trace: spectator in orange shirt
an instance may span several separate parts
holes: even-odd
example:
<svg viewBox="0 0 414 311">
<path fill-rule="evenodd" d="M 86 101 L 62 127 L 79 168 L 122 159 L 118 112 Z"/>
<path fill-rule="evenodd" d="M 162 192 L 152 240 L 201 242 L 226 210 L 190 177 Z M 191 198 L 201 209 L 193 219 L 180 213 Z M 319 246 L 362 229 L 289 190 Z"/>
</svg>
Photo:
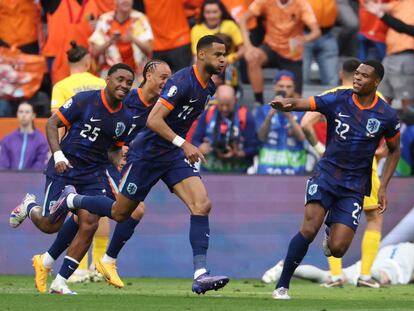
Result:
<svg viewBox="0 0 414 311">
<path fill-rule="evenodd" d="M 42 50 L 42 54 L 47 57 L 49 70 L 51 74 L 52 85 L 70 75 L 70 71 L 66 55 L 66 51 L 71 47 L 69 42 L 74 41 L 83 46 L 88 46 L 88 39 L 93 31 L 92 22 L 97 19 L 99 12 L 95 0 L 42 0 L 41 2 L 43 9 L 47 14 L 47 20 L 48 34 L 46 42 Z"/>
<path fill-rule="evenodd" d="M 401 118 L 414 114 L 414 37 L 396 31 L 390 28 L 387 32 L 386 37 L 386 56 L 383 61 L 385 71 L 385 75 L 379 89 L 384 95 L 390 104 L 394 98 L 401 99 L 403 112 L 405 115 Z M 414 4 L 414 0 L 400 0 L 381 5 L 385 11 L 389 13 L 396 18 L 409 25 L 414 25 L 414 16 L 413 12 Z"/>
<path fill-rule="evenodd" d="M 385 39 L 388 27 L 377 17 L 373 14 L 367 11 L 364 5 L 365 0 L 359 0 L 359 16 L 360 24 L 358 37 L 359 41 L 359 58 L 362 62 L 368 59 L 375 59 L 381 61 L 385 56 L 386 52 Z M 375 0 L 375 2 L 380 3 L 389 2 L 388 0 Z"/>
<path fill-rule="evenodd" d="M 173 72 L 190 65 L 192 61 L 192 57 L 190 41 L 190 28 L 188 23 L 184 6 L 187 6 L 194 2 L 197 4 L 198 0 L 170 0 L 166 1 L 154 0 L 144 0 L 145 10 L 154 34 L 153 54 L 153 58 L 162 60 L 168 63 Z"/>
<path fill-rule="evenodd" d="M 132 9 L 133 0 L 116 0 L 116 9 L 100 16 L 94 32 L 89 39 L 92 55 L 98 58 L 103 66 L 103 69 L 107 69 L 117 63 L 124 63 L 135 69 L 136 73 L 141 73 L 144 65 L 149 57 L 151 57 L 153 36 L 151 27 L 146 16 L 142 13 Z M 103 72 L 101 75 L 106 76 Z"/>
<path fill-rule="evenodd" d="M 302 61 L 303 47 L 305 43 L 310 42 L 318 38 L 321 33 L 315 16 L 309 4 L 306 0 L 255 0 L 240 21 L 240 26 L 243 34 L 245 47 L 245 56 L 248 66 L 248 72 L 251 85 L 255 95 L 256 103 L 263 104 L 263 86 L 262 67 L 275 67 L 288 70 L 294 73 L 296 77 L 295 90 L 300 94 L 302 90 Z M 258 48 L 253 46 L 250 40 L 247 27 L 247 23 L 253 16 L 265 16 L 265 34 L 264 43 Z M 304 29 L 305 25 L 309 29 L 309 33 L 304 35 Z"/>
<path fill-rule="evenodd" d="M 319 66 L 319 75 L 321 84 L 335 86 L 339 83 L 338 68 L 338 60 L 339 50 L 337 40 L 333 33 L 333 29 L 337 15 L 336 0 L 308 0 L 316 16 L 322 34 L 318 39 L 306 44 L 304 49 L 303 64 L 303 74 L 305 83 L 310 83 L 310 69 L 312 62 L 313 57 Z"/>
<path fill-rule="evenodd" d="M 41 29 L 40 12 L 40 6 L 32 0 L 15 0 L 11 1 L 2 1 L 0 5 L 0 46 L 5 46 L 9 47 L 14 46 L 18 47 L 23 53 L 32 54 L 39 54 L 39 42 L 38 44 L 39 33 Z"/>
</svg>

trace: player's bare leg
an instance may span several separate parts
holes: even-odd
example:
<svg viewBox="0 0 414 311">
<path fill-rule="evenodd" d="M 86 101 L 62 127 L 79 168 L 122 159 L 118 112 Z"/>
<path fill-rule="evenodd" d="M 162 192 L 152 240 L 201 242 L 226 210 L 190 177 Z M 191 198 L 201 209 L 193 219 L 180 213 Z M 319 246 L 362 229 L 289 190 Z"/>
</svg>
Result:
<svg viewBox="0 0 414 311">
<path fill-rule="evenodd" d="M 117 200 L 113 203 L 111 213 L 112 219 L 118 222 L 123 221 L 129 218 L 138 206 L 141 203 L 132 200 L 128 198 L 121 193 L 118 193 L 116 199 Z"/>
<path fill-rule="evenodd" d="M 304 219 L 300 229 L 301 234 L 309 241 L 313 241 L 319 231 L 319 230 L 323 223 L 325 217 L 326 211 L 320 203 L 315 201 L 316 202 L 310 202 L 305 206 L 305 210 Z"/>
<path fill-rule="evenodd" d="M 77 234 L 72 242 L 68 248 L 67 255 L 79 261 L 81 260 L 88 250 L 92 242 L 94 236 L 99 225 L 99 215 L 92 214 L 85 210 L 79 210 L 78 213 L 79 229 Z"/>
<path fill-rule="evenodd" d="M 60 218 L 57 223 L 52 224 L 50 223 L 48 218 L 43 216 L 42 213 L 42 209 L 39 205 L 31 210 L 30 217 L 31 220 L 34 225 L 40 230 L 45 233 L 51 234 L 54 233 L 58 232 L 62 225 L 65 219 L 64 216 Z"/>
<path fill-rule="evenodd" d="M 343 257 L 350 245 L 352 241 L 355 234 L 354 230 L 348 226 L 340 223 L 333 223 L 330 228 L 330 233 L 327 241 L 328 243 L 328 247 L 331 252 L 332 256 L 339 258 Z"/>
<path fill-rule="evenodd" d="M 204 293 L 209 290 L 216 290 L 223 287 L 229 282 L 229 278 L 225 276 L 210 276 L 206 268 L 206 256 L 208 248 L 210 233 L 208 215 L 211 209 L 211 203 L 204 185 L 199 177 L 193 176 L 187 178 L 176 184 L 173 188 L 174 193 L 186 204 L 191 213 L 190 236 L 190 242 L 193 250 L 194 276 L 192 291 L 198 294 Z"/>
</svg>

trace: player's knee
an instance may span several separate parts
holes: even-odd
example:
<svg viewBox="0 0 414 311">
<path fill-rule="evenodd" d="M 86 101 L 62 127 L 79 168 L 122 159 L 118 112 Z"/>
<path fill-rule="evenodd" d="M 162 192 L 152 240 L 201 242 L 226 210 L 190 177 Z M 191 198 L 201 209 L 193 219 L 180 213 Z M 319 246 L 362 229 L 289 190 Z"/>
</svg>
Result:
<svg viewBox="0 0 414 311">
<path fill-rule="evenodd" d="M 211 202 L 208 197 L 206 197 L 196 202 L 190 208 L 193 214 L 198 215 L 208 215 L 210 211 L 212 206 Z"/>
<path fill-rule="evenodd" d="M 313 241 L 316 236 L 318 231 L 311 227 L 302 227 L 300 231 L 305 238 L 309 241 Z"/>
<path fill-rule="evenodd" d="M 53 234 L 57 232 L 58 232 L 61 227 L 61 225 L 56 223 L 57 224 L 52 224 L 47 220 L 49 219 L 45 219 L 41 221 L 37 226 L 43 233 L 49 234 Z"/>
<path fill-rule="evenodd" d="M 59 228 L 58 228 L 54 226 L 41 226 L 43 227 L 39 228 L 43 233 L 49 234 L 53 234 L 59 231 Z"/>
<path fill-rule="evenodd" d="M 143 218 L 145 211 L 145 207 L 144 203 L 140 203 L 131 215 L 132 218 L 136 220 L 141 220 Z"/>
<path fill-rule="evenodd" d="M 83 220 L 80 222 L 79 229 L 81 231 L 86 233 L 84 234 L 95 234 L 99 226 L 99 220 L 97 219 L 86 219 L 88 220 Z"/>
<path fill-rule="evenodd" d="M 117 210 L 112 212 L 112 219 L 118 222 L 121 222 L 129 218 L 131 214 L 127 211 L 117 211 Z"/>
<path fill-rule="evenodd" d="M 329 245 L 328 245 L 332 255 L 333 256 L 337 258 L 342 258 L 345 254 L 348 248 L 348 246 L 343 244 L 344 243 L 337 243 L 330 241 Z"/>
<path fill-rule="evenodd" d="M 305 238 L 310 241 L 313 241 L 316 236 L 318 232 L 320 227 L 312 222 L 305 222 L 302 226 L 300 230 L 300 231 Z"/>
</svg>

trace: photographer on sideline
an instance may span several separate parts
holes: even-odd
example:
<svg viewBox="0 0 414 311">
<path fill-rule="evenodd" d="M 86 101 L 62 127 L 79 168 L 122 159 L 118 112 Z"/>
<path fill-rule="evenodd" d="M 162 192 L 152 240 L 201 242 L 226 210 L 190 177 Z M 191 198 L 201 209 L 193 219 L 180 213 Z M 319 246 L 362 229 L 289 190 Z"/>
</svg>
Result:
<svg viewBox="0 0 414 311">
<path fill-rule="evenodd" d="M 202 171 L 217 172 L 246 172 L 247 168 L 252 164 L 253 157 L 257 154 L 259 143 L 257 138 L 254 118 L 250 111 L 245 107 L 239 105 L 236 101 L 235 90 L 230 86 L 226 85 L 222 85 L 217 88 L 215 97 L 217 104 L 208 108 L 201 116 L 194 134 L 192 143 L 202 151 L 208 161 L 200 167 Z"/>
<path fill-rule="evenodd" d="M 256 124 L 258 133 L 258 137 L 262 143 L 259 153 L 257 169 L 257 174 L 284 175 L 304 175 L 307 158 L 307 153 L 304 147 L 305 136 L 299 124 L 300 120 L 303 116 L 303 112 L 278 112 L 267 105 L 259 107 L 256 112 Z M 274 79 L 274 90 L 277 95 L 284 97 L 294 97 L 295 76 L 292 72 L 285 70 L 279 70 Z"/>
</svg>

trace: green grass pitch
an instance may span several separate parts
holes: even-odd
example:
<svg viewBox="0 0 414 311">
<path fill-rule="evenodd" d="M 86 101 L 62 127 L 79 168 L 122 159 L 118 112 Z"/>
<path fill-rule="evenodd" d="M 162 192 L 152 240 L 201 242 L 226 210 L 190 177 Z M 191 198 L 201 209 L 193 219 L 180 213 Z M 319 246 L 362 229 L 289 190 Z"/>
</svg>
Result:
<svg viewBox="0 0 414 311">
<path fill-rule="evenodd" d="M 338 288 L 329 289 L 321 288 L 317 284 L 296 280 L 292 282 L 290 293 L 293 299 L 289 301 L 278 301 L 271 299 L 272 285 L 266 285 L 257 280 L 245 279 L 232 280 L 224 289 L 217 291 L 211 291 L 203 295 L 198 296 L 191 292 L 191 279 L 124 278 L 126 285 L 124 289 L 116 289 L 103 282 L 71 285 L 71 289 L 78 291 L 78 296 L 67 296 L 44 294 L 38 294 L 34 287 L 33 277 L 28 276 L 0 276 L 0 311 L 12 310 L 27 311 L 31 310 L 42 311 L 52 310 L 56 311 L 71 310 L 75 311 L 88 310 L 97 310 L 101 311 L 112 310 L 122 311 L 137 310 L 177 310 L 181 311 L 194 310 L 214 310 L 224 311 L 229 310 L 246 311 L 258 310 L 262 311 L 273 310 L 315 310 L 320 311 L 343 310 L 361 311 L 370 310 L 414 310 L 414 285 L 376 289 L 358 288 L 348 285 L 342 289 Z"/>
</svg>

